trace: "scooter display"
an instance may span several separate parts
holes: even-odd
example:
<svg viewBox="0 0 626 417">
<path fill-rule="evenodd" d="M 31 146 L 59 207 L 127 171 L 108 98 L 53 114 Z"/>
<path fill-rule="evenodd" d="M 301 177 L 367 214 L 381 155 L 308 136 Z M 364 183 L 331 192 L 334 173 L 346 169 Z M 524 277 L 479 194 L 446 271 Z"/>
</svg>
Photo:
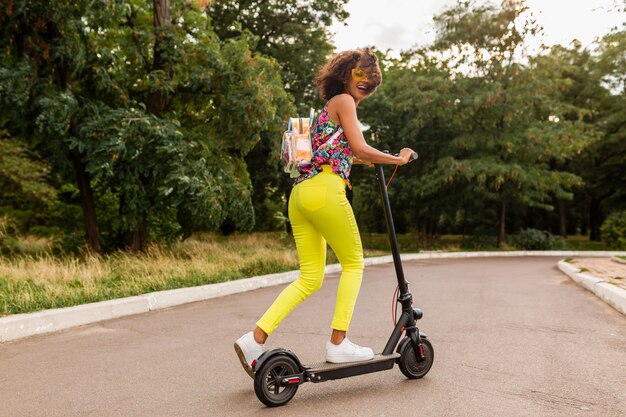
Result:
<svg viewBox="0 0 626 417">
<path fill-rule="evenodd" d="M 396 363 L 404 375 L 410 379 L 418 379 L 424 377 L 429 371 L 433 363 L 434 357 L 433 347 L 426 334 L 420 332 L 417 326 L 417 320 L 421 319 L 423 314 L 421 310 L 412 306 L 412 297 L 403 271 L 382 164 L 375 164 L 376 175 L 379 191 L 381 195 L 398 286 L 398 296 L 397 301 L 402 307 L 402 312 L 383 350 L 372 359 L 367 361 L 343 363 L 338 364 L 323 362 L 307 365 L 303 364 L 293 352 L 280 348 L 265 352 L 259 357 L 254 366 L 254 389 L 259 400 L 266 405 L 272 407 L 284 405 L 294 397 L 300 385 L 306 382 L 317 383 L 392 369 Z M 417 153 L 413 153 L 412 159 L 417 159 Z"/>
</svg>

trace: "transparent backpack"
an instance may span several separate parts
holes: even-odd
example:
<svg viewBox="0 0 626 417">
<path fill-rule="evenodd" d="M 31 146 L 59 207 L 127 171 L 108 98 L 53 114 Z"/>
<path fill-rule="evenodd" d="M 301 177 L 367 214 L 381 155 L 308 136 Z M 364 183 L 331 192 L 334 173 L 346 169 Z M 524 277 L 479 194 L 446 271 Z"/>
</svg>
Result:
<svg viewBox="0 0 626 417">
<path fill-rule="evenodd" d="M 304 118 L 290 118 L 287 131 L 284 132 L 282 144 L 282 162 L 284 172 L 289 173 L 291 178 L 297 178 L 301 172 L 301 168 L 312 163 L 313 149 L 311 134 L 315 114 L 313 109 L 311 109 L 311 115 L 308 119 Z M 318 149 L 332 149 L 336 144 L 337 139 L 344 131 L 340 126 L 337 131 Z"/>
</svg>

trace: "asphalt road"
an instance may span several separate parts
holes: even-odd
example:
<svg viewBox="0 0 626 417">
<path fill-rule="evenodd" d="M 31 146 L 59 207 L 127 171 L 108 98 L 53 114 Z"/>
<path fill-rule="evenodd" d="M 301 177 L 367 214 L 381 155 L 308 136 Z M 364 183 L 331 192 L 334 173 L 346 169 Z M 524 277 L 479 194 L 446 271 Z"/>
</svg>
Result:
<svg viewBox="0 0 626 417">
<path fill-rule="evenodd" d="M 405 263 L 405 272 L 412 286 L 416 306 L 423 308 L 425 314 L 419 325 L 435 345 L 435 362 L 429 374 L 422 380 L 406 380 L 397 367 L 389 371 L 318 384 L 304 384 L 288 405 L 274 409 L 266 408 L 256 399 L 251 378 L 242 370 L 231 343 L 250 328 L 283 287 L 273 287 L 106 322 L 0 345 L 0 416 L 326 416 L 534 416 L 624 416 L 626 412 L 626 318 L 574 283 L 555 268 L 557 258 L 491 258 L 434 260 Z M 269 346 L 291 348 L 306 364 L 323 360 L 339 274 L 328 275 L 324 287 L 296 309 L 268 341 Z M 353 341 L 381 351 L 391 331 L 391 309 L 395 280 L 393 265 L 368 266 L 349 335 Z"/>
</svg>

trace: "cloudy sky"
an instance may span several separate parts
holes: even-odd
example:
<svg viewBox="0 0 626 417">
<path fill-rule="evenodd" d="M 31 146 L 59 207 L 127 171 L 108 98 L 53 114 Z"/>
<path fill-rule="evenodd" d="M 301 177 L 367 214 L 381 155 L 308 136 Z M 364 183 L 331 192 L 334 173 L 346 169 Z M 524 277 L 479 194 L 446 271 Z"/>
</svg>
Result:
<svg viewBox="0 0 626 417">
<path fill-rule="evenodd" d="M 382 50 L 390 49 L 395 53 L 416 46 L 428 45 L 434 38 L 435 34 L 432 17 L 446 7 L 454 4 L 456 0 L 350 0 L 346 7 L 350 15 L 346 26 L 336 23 L 330 30 L 335 34 L 333 38 L 338 51 L 368 45 L 373 45 Z M 538 47 L 543 41 L 546 45 L 561 44 L 567 45 L 574 39 L 578 39 L 586 46 L 590 45 L 595 39 L 609 32 L 612 27 L 619 26 L 626 20 L 626 15 L 619 11 L 618 5 L 624 0 L 527 0 L 526 3 L 537 22 L 544 28 L 544 35 L 533 42 Z"/>
</svg>

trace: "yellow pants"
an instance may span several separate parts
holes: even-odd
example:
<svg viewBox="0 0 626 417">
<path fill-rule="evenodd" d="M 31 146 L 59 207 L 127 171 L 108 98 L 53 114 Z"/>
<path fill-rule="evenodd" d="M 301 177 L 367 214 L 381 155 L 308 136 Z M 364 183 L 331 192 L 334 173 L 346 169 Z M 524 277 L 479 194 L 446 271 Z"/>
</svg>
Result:
<svg viewBox="0 0 626 417">
<path fill-rule="evenodd" d="M 352 209 L 346 197 L 344 180 L 338 175 L 334 173 L 329 165 L 323 165 L 323 171 L 315 176 L 296 185 L 291 192 L 288 211 L 300 262 L 300 277 L 284 289 L 267 311 L 257 322 L 257 326 L 269 335 L 274 331 L 285 317 L 299 304 L 309 296 L 321 288 L 324 277 L 326 254 L 326 242 L 330 245 L 341 264 L 342 272 L 338 288 L 334 315 L 331 328 L 347 332 L 361 284 L 363 272 L 363 254 L 360 236 Z"/>
</svg>

